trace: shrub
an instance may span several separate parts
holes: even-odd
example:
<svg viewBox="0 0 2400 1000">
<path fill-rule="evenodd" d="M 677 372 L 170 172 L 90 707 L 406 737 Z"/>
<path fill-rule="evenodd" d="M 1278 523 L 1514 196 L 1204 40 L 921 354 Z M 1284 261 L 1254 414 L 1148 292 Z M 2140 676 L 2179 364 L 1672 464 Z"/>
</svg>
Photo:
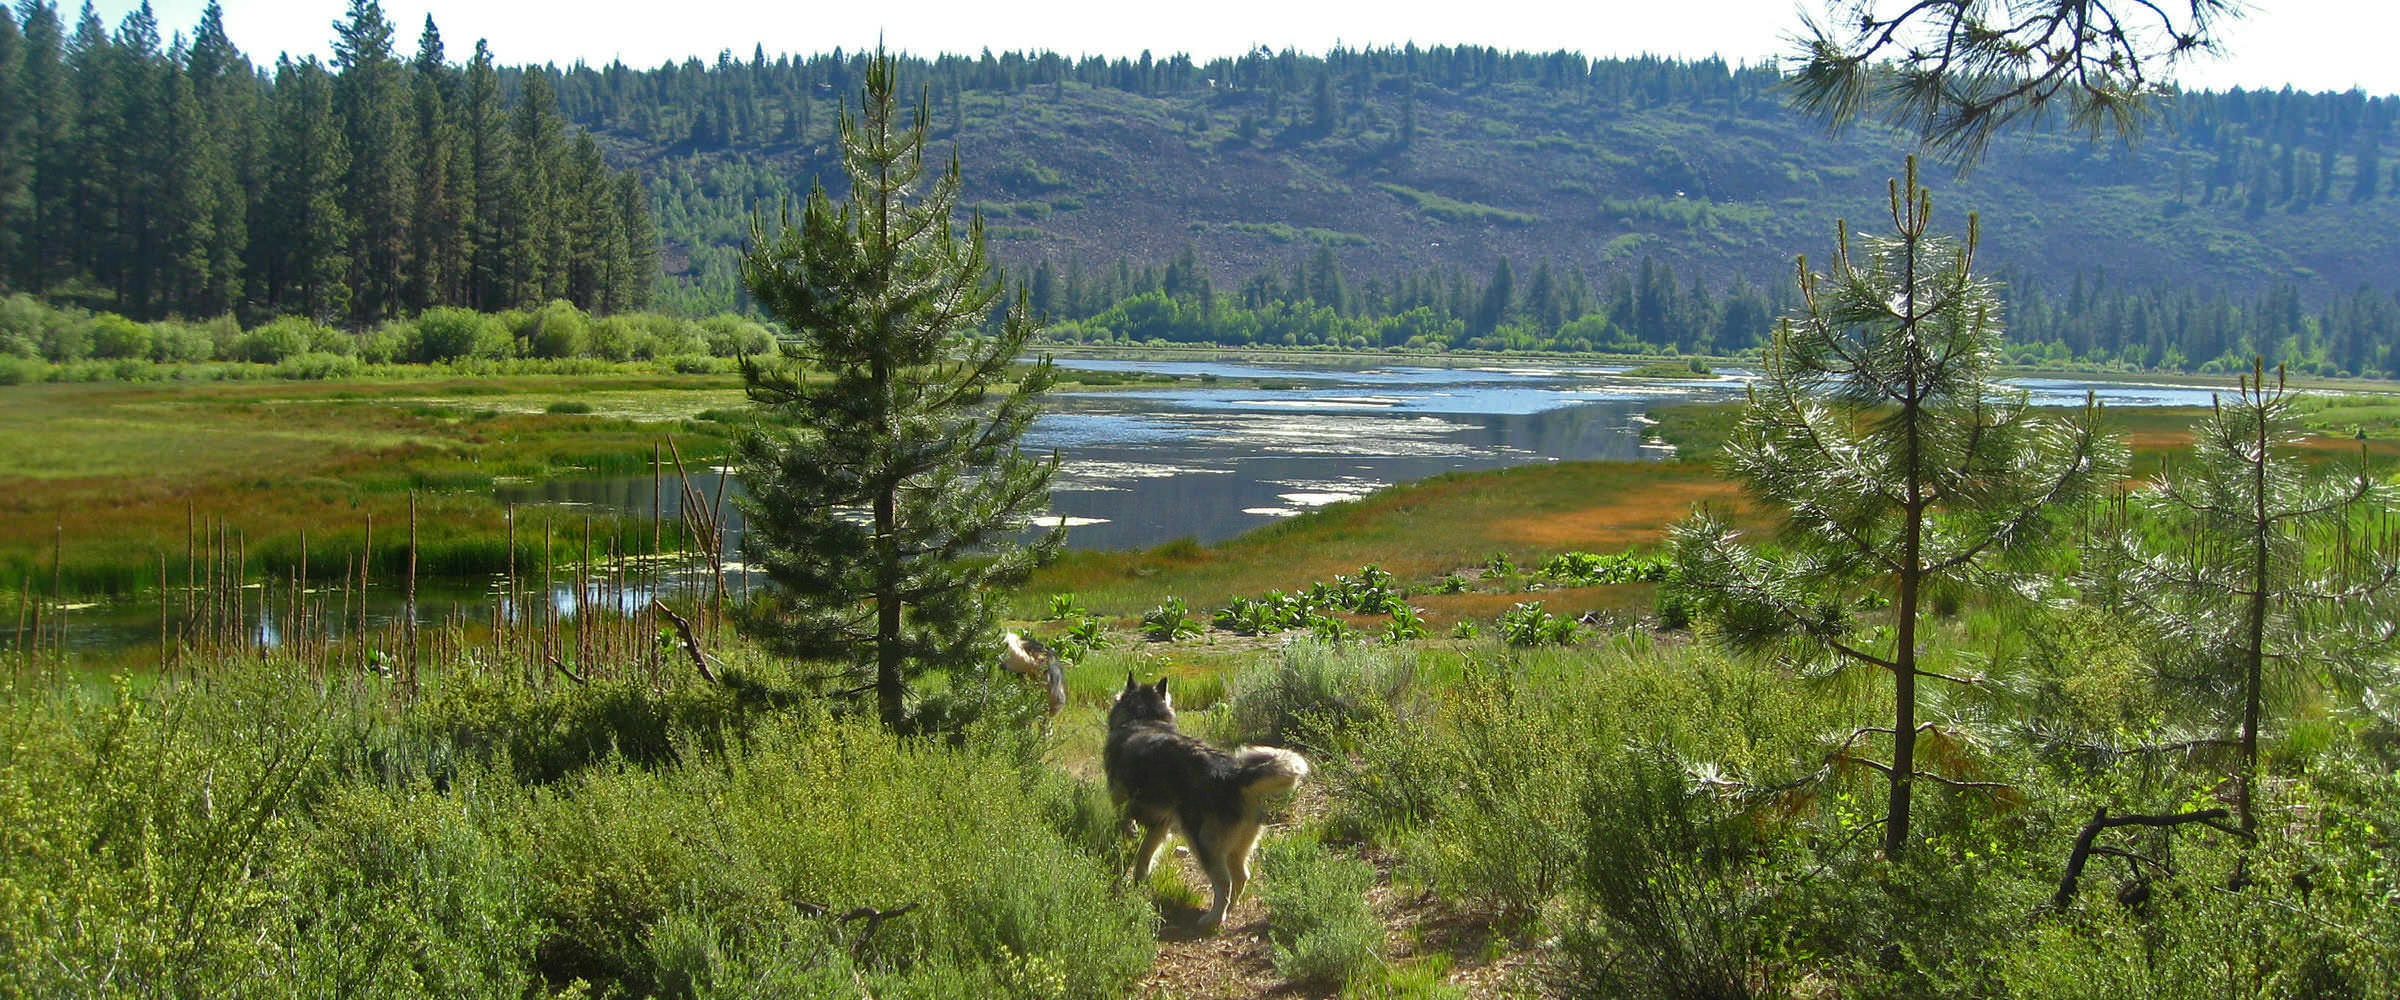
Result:
<svg viewBox="0 0 2400 1000">
<path fill-rule="evenodd" d="M 53 363 L 64 364 L 82 360 L 88 356 L 90 349 L 90 315 L 84 311 L 70 307 L 49 307 L 20 294 L 11 298 L 28 304 L 30 308 L 12 309 L 17 315 L 0 321 L 21 327 L 21 337 L 28 338 L 38 356 Z"/>
<path fill-rule="evenodd" d="M 244 333 L 235 344 L 232 360 L 263 364 L 277 364 L 287 359 L 311 352 L 321 340 L 330 341 L 340 334 L 303 317 L 287 316 L 274 319 Z"/>
<path fill-rule="evenodd" d="M 1531 683 L 1504 666 L 1471 665 L 1463 681 L 1442 699 L 1443 725 L 1420 736 L 1415 761 L 1424 826 L 1407 839 L 1410 872 L 1450 899 L 1493 911 L 1503 929 L 1520 932 L 1532 929 L 1550 901 L 1566 889 L 1580 855 L 1583 824 L 1561 801 L 1581 782 L 1590 751 L 1591 723 L 1583 717 L 1581 691 L 1526 690 Z"/>
<path fill-rule="evenodd" d="M 1364 897 L 1375 881 L 1374 869 L 1362 860 L 1335 857 L 1317 842 L 1289 837 L 1270 839 L 1260 852 L 1257 888 L 1267 915 L 1275 965 L 1286 977 L 1298 982 L 1339 986 L 1380 964 L 1384 929 L 1369 909 Z"/>
<path fill-rule="evenodd" d="M 0 356 L 31 358 L 42 356 L 42 347 L 47 337 L 47 327 L 55 318 L 52 310 L 29 294 L 18 293 L 0 297 Z"/>
<path fill-rule="evenodd" d="M 587 349 L 593 357 L 616 362 L 628 361 L 634 357 L 636 345 L 642 337 L 642 332 L 629 318 L 613 316 L 591 323 L 587 330 Z"/>
<path fill-rule="evenodd" d="M 1572 996 L 1716 1000 L 1785 995 L 1776 983 L 1785 970 L 1766 961 L 1754 884 L 1743 871 L 1753 847 L 1747 825 L 1708 790 L 1691 791 L 1679 759 L 1665 749 L 1626 749 L 1585 792 L 1581 806 L 1588 825 L 1577 879 L 1589 903 L 1581 924 L 1564 939 Z"/>
<path fill-rule="evenodd" d="M 594 408 L 590 403 L 577 400 L 562 400 L 550 403 L 545 409 L 546 413 L 565 415 L 579 415 L 592 413 Z"/>
<path fill-rule="evenodd" d="M 1342 646 L 1310 641 L 1290 643 L 1273 656 L 1246 665 L 1229 682 L 1228 716 L 1233 735 L 1242 741 L 1322 750 L 1332 745 L 1332 736 L 1341 729 L 1391 714 L 1394 705 L 1414 679 L 1418 661 L 1413 651 Z"/>
<path fill-rule="evenodd" d="M 586 348 L 588 319 L 583 312 L 565 300 L 554 300 L 527 316 L 515 330 L 528 356 L 550 360 L 580 356 Z"/>
<path fill-rule="evenodd" d="M 702 339 L 710 355 L 726 358 L 762 354 L 774 349 L 774 338 L 766 327 L 744 317 L 728 313 L 709 317 L 699 322 Z"/>
<path fill-rule="evenodd" d="M 154 344 L 153 334 L 149 326 L 114 313 L 102 313 L 93 317 L 90 323 L 90 357 L 97 359 L 146 359 L 151 355 Z"/>
<path fill-rule="evenodd" d="M 663 359 L 702 353 L 705 349 L 695 326 L 679 318 L 657 314 L 641 314 L 629 318 L 640 332 L 633 344 L 634 354 L 637 359 Z"/>
<path fill-rule="evenodd" d="M 294 380 L 319 380 L 354 377 L 362 370 L 357 358 L 338 354 L 318 352 L 309 352 L 290 357 L 275 366 L 274 375 L 279 378 Z"/>
<path fill-rule="evenodd" d="M 384 323 L 358 339 L 356 346 L 357 355 L 361 361 L 372 364 L 387 364 L 409 360 L 416 325 L 411 321 L 396 320 Z"/>
<path fill-rule="evenodd" d="M 416 318 L 405 356 L 407 360 L 423 363 L 449 362 L 476 356 L 497 356 L 501 352 L 488 350 L 491 346 L 506 342 L 508 335 L 495 319 L 468 309 L 453 307 L 428 309 Z"/>
<path fill-rule="evenodd" d="M 213 332 L 208 326 L 198 326 L 184 322 L 169 320 L 150 324 L 152 336 L 151 358 L 162 363 L 193 363 L 207 361 L 216 355 L 216 340 Z"/>
</svg>

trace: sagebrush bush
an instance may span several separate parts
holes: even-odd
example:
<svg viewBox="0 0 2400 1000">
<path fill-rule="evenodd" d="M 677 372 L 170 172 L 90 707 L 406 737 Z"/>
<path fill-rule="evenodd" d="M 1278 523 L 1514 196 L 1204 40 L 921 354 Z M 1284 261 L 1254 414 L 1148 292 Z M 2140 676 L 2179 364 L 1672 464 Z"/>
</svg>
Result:
<svg viewBox="0 0 2400 1000">
<path fill-rule="evenodd" d="M 1294 981 L 1338 986 L 1377 966 L 1382 961 L 1384 926 L 1369 909 L 1365 896 L 1376 880 L 1373 868 L 1362 860 L 1336 856 L 1315 841 L 1294 837 L 1268 839 L 1259 852 L 1256 888 L 1266 912 L 1276 969 Z"/>
<path fill-rule="evenodd" d="M 1417 665 L 1416 652 L 1406 649 L 1377 649 L 1313 641 L 1297 641 L 1240 669 L 1228 682 L 1227 715 L 1232 736 L 1240 741 L 1320 750 L 1332 745 L 1332 735 L 1340 730 L 1389 713 L 1414 676 Z"/>
<path fill-rule="evenodd" d="M 1449 898 L 1493 911 L 1502 927 L 1518 931 L 1531 929 L 1550 900 L 1565 889 L 1581 852 L 1581 822 L 1567 805 L 1597 748 L 1587 742 L 1591 727 L 1578 718 L 1583 699 L 1528 688 L 1526 679 L 1507 667 L 1478 663 L 1455 689 L 1444 693 L 1441 729 L 1433 735 L 1442 745 L 1431 754 L 1442 794 L 1417 832 L 1403 840 L 1411 874 Z"/>
<path fill-rule="evenodd" d="M 1742 817 L 1706 790 L 1689 789 L 1682 762 L 1668 749 L 1630 749 L 1617 755 L 1584 792 L 1580 806 L 1588 826 L 1577 881 L 1588 906 L 1582 923 L 1566 938 L 1567 991 L 1576 997 L 1724 1000 L 1779 995 L 1774 978 L 1781 970 L 1766 959 L 1761 936 L 1768 935 L 1758 887 L 1745 870 L 1756 846 Z"/>
<path fill-rule="evenodd" d="M 283 663 L 201 664 L 207 683 L 32 691 L 0 686 L 0 995 L 526 997 L 584 983 L 588 995 L 746 996 L 849 995 L 1117 997 L 1150 962 L 1152 913 L 1138 900 L 1109 890 L 1111 862 L 1084 849 L 1100 822 L 1090 787 L 1040 764 L 1025 735 L 996 724 L 941 743 L 896 740 L 870 723 L 843 721 L 733 685 L 528 687 L 448 675 L 412 708 L 380 677 L 314 681 Z"/>
</svg>

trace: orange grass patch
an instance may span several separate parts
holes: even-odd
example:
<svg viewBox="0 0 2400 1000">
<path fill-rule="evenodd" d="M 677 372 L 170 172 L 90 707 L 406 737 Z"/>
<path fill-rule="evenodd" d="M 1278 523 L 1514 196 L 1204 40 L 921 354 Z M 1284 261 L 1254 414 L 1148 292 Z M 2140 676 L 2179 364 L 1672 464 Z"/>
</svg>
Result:
<svg viewBox="0 0 2400 1000">
<path fill-rule="evenodd" d="M 1689 514 L 1696 505 L 1711 502 L 1732 506 L 1742 498 L 1737 485 L 1721 480 L 1651 483 L 1638 492 L 1610 497 L 1606 504 L 1504 519 L 1491 526 L 1491 534 L 1514 545 L 1544 550 L 1611 551 L 1662 541 L 1665 527 Z"/>
</svg>

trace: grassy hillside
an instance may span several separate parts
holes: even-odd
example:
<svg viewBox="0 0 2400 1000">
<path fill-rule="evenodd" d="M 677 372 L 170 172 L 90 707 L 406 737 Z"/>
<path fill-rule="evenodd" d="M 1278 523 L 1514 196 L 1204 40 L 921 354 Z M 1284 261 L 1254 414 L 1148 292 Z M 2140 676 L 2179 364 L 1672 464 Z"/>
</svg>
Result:
<svg viewBox="0 0 2400 1000">
<path fill-rule="evenodd" d="M 1795 253 L 1827 254 L 1836 218 L 1869 225 L 1885 210 L 1886 184 L 1914 143 L 1887 129 L 1865 125 L 1835 137 L 1786 107 L 1772 75 L 1713 64 L 1600 64 L 1585 81 L 1443 79 L 1336 66 L 1328 95 L 1206 79 L 1140 91 L 1073 80 L 985 89 L 927 69 L 936 145 L 953 148 L 1002 262 L 1019 269 L 1079 262 L 1086 281 L 1105 284 L 1115 263 L 1161 265 L 1187 246 L 1222 290 L 1330 248 L 1353 284 L 1442 267 L 1480 278 L 1501 258 L 1583 270 L 1597 285 L 1652 258 L 1685 277 L 1783 286 Z M 1939 182 L 1937 207 L 1955 229 L 1980 212 L 1987 268 L 2064 293 L 2079 277 L 2120 289 L 2188 284 L 2245 297 L 2288 281 L 2313 305 L 2364 285 L 2389 290 L 2400 253 L 2400 201 L 2381 178 L 2356 200 L 2360 151 L 2382 141 L 2390 102 L 2327 94 L 2189 97 L 2132 145 L 2052 129 L 2007 135 L 1971 174 Z M 767 107 L 751 133 L 689 137 L 681 122 L 739 96 L 632 102 L 577 92 L 573 78 L 562 81 L 562 102 L 653 181 L 675 295 L 712 308 L 731 300 L 731 260 L 751 213 L 834 175 L 833 87 L 819 84 L 806 99 L 750 94 Z M 1645 72 L 1698 82 L 1645 88 Z M 2392 169 L 2369 153 L 2370 174 Z"/>
</svg>

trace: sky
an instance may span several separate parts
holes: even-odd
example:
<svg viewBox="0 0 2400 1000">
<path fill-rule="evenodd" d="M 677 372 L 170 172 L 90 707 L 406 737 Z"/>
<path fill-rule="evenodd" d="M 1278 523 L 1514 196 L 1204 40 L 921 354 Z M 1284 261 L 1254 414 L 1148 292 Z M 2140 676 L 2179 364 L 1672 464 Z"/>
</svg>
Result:
<svg viewBox="0 0 2400 1000">
<path fill-rule="evenodd" d="M 837 3 L 778 0 L 581 0 L 567 4 L 521 0 L 390 0 L 382 6 L 409 52 L 428 13 L 433 16 L 453 60 L 463 60 L 477 38 L 487 39 L 501 64 L 623 61 L 640 69 L 729 49 L 743 59 L 762 43 L 770 56 L 872 48 L 880 37 L 893 50 L 923 55 L 1036 49 L 1107 56 L 1191 54 L 1197 61 L 1266 47 L 1319 53 L 1334 46 L 1477 44 L 1528 51 L 1572 50 L 1596 57 L 1655 54 L 1761 64 L 1785 55 L 1804 8 L 1821 11 L 1826 0 L 1478 0 L 1280 0 L 1181 0 L 1174 2 L 1111 0 L 925 0 Z M 2400 4 L 2388 0 L 2247 0 L 2253 11 L 2224 30 L 2225 57 L 2194 62 L 2175 75 L 2182 86 L 2208 89 L 2280 87 L 2400 95 L 2400 60 L 2390 50 L 2400 31 Z M 278 53 L 325 55 L 348 0 L 222 0 L 229 34 L 254 61 L 270 65 Z M 190 31 L 207 0 L 152 0 L 164 35 Z M 140 0 L 95 0 L 98 15 L 112 28 Z M 60 2 L 69 19 L 82 0 Z"/>
</svg>

